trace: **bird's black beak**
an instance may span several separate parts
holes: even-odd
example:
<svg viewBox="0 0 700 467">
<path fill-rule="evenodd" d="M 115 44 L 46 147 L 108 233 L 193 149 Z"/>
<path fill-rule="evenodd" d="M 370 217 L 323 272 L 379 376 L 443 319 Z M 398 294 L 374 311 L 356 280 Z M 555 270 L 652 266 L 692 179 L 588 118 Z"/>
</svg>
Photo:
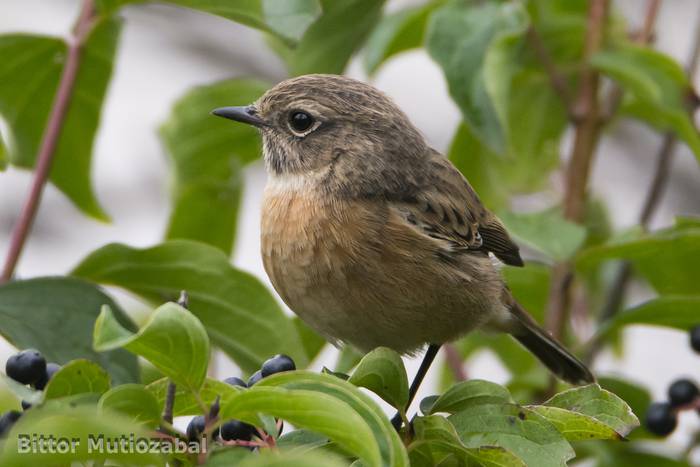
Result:
<svg viewBox="0 0 700 467">
<path fill-rule="evenodd" d="M 257 115 L 256 108 L 250 105 L 248 106 L 241 106 L 223 107 L 215 109 L 211 112 L 214 115 L 225 118 L 259 127 L 263 126 L 267 126 L 266 122 Z"/>
</svg>

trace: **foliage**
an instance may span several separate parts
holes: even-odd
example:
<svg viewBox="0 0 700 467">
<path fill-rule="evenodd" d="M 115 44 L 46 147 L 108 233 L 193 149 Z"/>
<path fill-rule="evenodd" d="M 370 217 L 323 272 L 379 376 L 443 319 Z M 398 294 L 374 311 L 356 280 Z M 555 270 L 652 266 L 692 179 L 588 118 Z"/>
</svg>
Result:
<svg viewBox="0 0 700 467">
<path fill-rule="evenodd" d="M 320 353 L 326 342 L 298 319 L 288 317 L 261 281 L 231 266 L 229 259 L 234 249 L 244 167 L 259 160 L 260 142 L 255 130 L 210 118 L 209 111 L 217 106 L 254 102 L 272 83 L 254 78 L 235 77 L 194 87 L 178 99 L 158 132 L 172 167 L 172 210 L 161 242 L 146 249 L 111 243 L 89 254 L 65 277 L 32 278 L 0 284 L 0 334 L 18 348 L 34 347 L 62 366 L 42 392 L 23 386 L 0 374 L 0 410 L 17 409 L 21 400 L 33 405 L 0 444 L 0 465 L 42 465 L 104 459 L 82 448 L 67 454 L 17 454 L 17 434 L 31 432 L 86 439 L 89 434 L 160 436 L 173 446 L 188 440 L 162 417 L 170 381 L 176 383 L 174 416 L 210 416 L 210 455 L 127 452 L 109 457 L 112 463 L 153 465 L 176 459 L 183 464 L 262 466 L 411 465 L 562 466 L 575 457 L 599 465 L 682 465 L 681 461 L 646 452 L 636 440 L 648 440 L 650 433 L 633 429 L 651 401 L 648 390 L 633 381 L 602 374 L 597 384 L 552 394 L 547 373 L 532 356 L 507 336 L 472 335 L 454 344 L 462 360 L 488 349 L 504 364 L 511 377 L 505 386 L 482 380 L 456 381 L 443 365 L 443 392 L 420 402 L 421 412 L 414 417 L 408 406 L 408 378 L 400 356 L 382 347 L 362 356 L 346 348 L 333 372 L 296 371 L 274 375 L 245 390 L 206 377 L 211 349 L 222 349 L 248 376 L 271 354 L 286 353 L 303 369 Z M 691 116 L 699 101 L 682 66 L 671 57 L 629 37 L 628 27 L 613 8 L 603 22 L 601 48 L 589 55 L 583 50 L 592 28 L 587 11 L 593 2 L 582 0 L 424 0 L 404 9 L 386 11 L 384 0 L 160 0 L 168 5 L 206 12 L 259 30 L 292 76 L 309 73 L 342 73 L 359 52 L 368 73 L 374 74 L 400 54 L 422 47 L 443 71 L 450 95 L 462 114 L 447 156 L 467 177 L 486 205 L 497 212 L 528 260 L 525 268 L 504 268 L 503 274 L 516 299 L 542 322 L 561 266 L 571 265 L 574 286 L 589 305 L 588 321 L 602 320 L 590 342 L 564 328 L 564 341 L 594 356 L 599 348 L 618 345 L 622 330 L 631 325 L 663 326 L 686 331 L 699 324 L 700 221 L 686 217 L 659 231 L 611 232 L 604 200 L 589 199 L 584 221 L 568 217 L 553 179 L 563 166 L 561 152 L 566 131 L 578 129 L 577 91 L 590 72 L 601 75 L 621 96 L 619 104 L 600 117 L 599 129 L 614 131 L 612 121 L 631 117 L 678 138 L 700 159 L 700 136 Z M 120 39 L 122 9 L 139 9 L 146 0 L 96 0 L 96 15 L 85 40 L 71 100 L 57 140 L 49 180 L 88 216 L 107 221 L 90 176 L 92 150 Z M 25 34 L 0 35 L 0 111 L 6 130 L 0 139 L 0 172 L 7 166 L 33 169 L 71 42 L 62 38 Z M 598 317 L 597 309 L 611 293 L 611 261 L 629 264 L 633 279 L 648 285 L 652 296 L 645 302 Z M 232 445 L 215 445 L 211 435 L 216 425 L 234 417 L 259 427 L 260 453 Z M 138 329 L 109 288 L 117 286 L 155 309 Z M 537 212 L 517 212 L 510 201 L 520 194 L 536 194 L 550 203 Z M 395 408 L 413 427 L 397 433 L 376 398 Z M 141 377 L 137 356 L 155 368 L 156 380 Z M 280 436 L 275 427 L 275 417 L 289 422 L 295 428 Z M 188 309 L 171 303 L 183 289 L 189 293 Z M 595 99 L 615 103 L 604 85 Z"/>
</svg>

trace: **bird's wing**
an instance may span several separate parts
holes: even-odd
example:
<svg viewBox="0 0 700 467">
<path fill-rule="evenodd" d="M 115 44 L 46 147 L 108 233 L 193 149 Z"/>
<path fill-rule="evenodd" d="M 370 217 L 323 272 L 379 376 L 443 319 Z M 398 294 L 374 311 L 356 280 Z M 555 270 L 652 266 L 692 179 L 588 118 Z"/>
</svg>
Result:
<svg viewBox="0 0 700 467">
<path fill-rule="evenodd" d="M 413 194 L 395 202 L 394 206 L 408 223 L 432 238 L 447 242 L 451 250 L 458 254 L 468 250 L 486 252 L 491 252 L 504 263 L 521 267 L 523 263 L 519 253 L 519 248 L 511 239 L 500 220 L 483 206 L 476 193 L 459 171 L 441 154 L 434 152 L 428 162 L 428 176 L 420 190 Z"/>
</svg>

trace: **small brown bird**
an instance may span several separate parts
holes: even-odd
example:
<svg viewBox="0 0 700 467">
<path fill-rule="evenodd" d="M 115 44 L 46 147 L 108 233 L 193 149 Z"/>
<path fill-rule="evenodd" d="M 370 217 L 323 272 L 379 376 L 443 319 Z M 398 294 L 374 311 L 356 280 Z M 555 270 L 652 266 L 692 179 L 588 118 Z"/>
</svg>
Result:
<svg viewBox="0 0 700 467">
<path fill-rule="evenodd" d="M 306 323 L 333 342 L 348 343 L 364 352 L 383 345 L 402 353 L 414 353 L 425 344 L 431 344 L 422 369 L 424 375 L 440 344 L 454 340 L 477 328 L 510 333 L 545 364 L 556 375 L 574 384 L 594 381 L 589 370 L 543 330 L 514 299 L 504 283 L 493 256 L 510 265 L 523 266 L 518 246 L 512 241 L 499 219 L 483 206 L 470 184 L 445 156 L 432 149 L 402 111 L 384 93 L 360 81 L 336 75 L 309 75 L 283 81 L 250 106 L 217 108 L 213 114 L 256 126 L 262 134 L 264 158 L 269 177 L 265 192 L 262 217 L 262 252 L 265 269 L 280 296 Z"/>
</svg>

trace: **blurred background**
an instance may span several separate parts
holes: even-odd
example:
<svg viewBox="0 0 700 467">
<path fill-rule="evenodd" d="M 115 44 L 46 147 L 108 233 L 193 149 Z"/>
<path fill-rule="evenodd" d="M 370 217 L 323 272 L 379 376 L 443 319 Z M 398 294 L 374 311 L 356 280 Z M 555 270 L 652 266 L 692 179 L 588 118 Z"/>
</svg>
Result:
<svg viewBox="0 0 700 467">
<path fill-rule="evenodd" d="M 17 270 L 18 278 L 64 274 L 89 252 L 111 241 L 141 247 L 157 244 L 163 236 L 170 210 L 171 171 L 156 129 L 169 117 L 174 102 L 192 87 L 231 77 L 251 76 L 277 83 L 288 75 L 282 61 L 268 48 L 260 32 L 215 16 L 164 5 L 141 5 L 123 9 L 124 24 L 113 76 L 105 102 L 93 159 L 93 181 L 98 199 L 113 221 L 108 224 L 89 219 L 52 185 L 47 186 L 34 228 Z M 443 72 L 422 48 L 397 55 L 384 65 L 375 76 L 368 78 L 357 57 L 350 63 L 346 74 L 370 82 L 393 97 L 437 150 L 446 151 L 460 121 L 460 112 L 449 96 Z M 652 173 L 661 136 L 644 125 L 625 120 L 603 137 L 591 176 L 592 190 L 607 200 L 615 228 L 634 226 Z M 686 332 L 635 325 L 625 330 L 624 358 L 607 352 L 597 360 L 594 371 L 627 376 L 650 387 L 655 399 L 664 399 L 669 382 L 683 375 L 700 381 L 700 358 L 689 351 Z M 0 5 L 0 33 L 27 32 L 66 36 L 79 11 L 78 0 L 1 0 Z M 260 161 L 246 167 L 244 193 L 232 263 L 252 273 L 269 285 L 259 254 L 259 222 L 261 197 L 266 177 Z M 676 215 L 700 215 L 700 168 L 687 146 L 679 145 L 673 162 L 671 179 L 651 226 L 655 228 L 671 225 Z M 663 1 L 657 20 L 655 47 L 685 64 L 700 12 L 698 0 Z M 10 233 L 30 185 L 31 173 L 11 167 L 0 175 L 0 254 L 6 254 Z M 468 376 L 504 383 L 508 374 L 497 359 L 484 350 L 466 362 Z M 686 411 L 666 448 L 681 450 L 700 426 L 700 418 Z M 641 0 L 620 0 L 613 3 L 632 28 L 642 25 L 644 11 Z M 238 370 L 225 356 L 218 356 L 216 370 L 218 378 L 238 374 Z M 315 369 L 333 365 L 337 350 L 327 348 L 313 364 Z M 433 370 L 417 399 L 434 392 L 438 377 Z M 633 287 L 632 303 L 649 298 L 651 292 L 640 286 Z M 418 2 L 406 0 L 390 0 L 385 8 L 390 12 Z M 537 196 L 513 200 L 516 206 L 538 206 Z M 4 341 L 0 345 L 0 362 L 14 350 Z M 419 361 L 408 361 L 409 377 L 414 373 Z M 566 154 L 571 138 L 565 136 L 560 154 Z M 139 304 L 120 295 L 138 314 Z M 561 184 L 561 174 L 554 174 L 553 185 Z M 238 105 L 246 102 L 221 102 L 220 105 Z"/>
</svg>

